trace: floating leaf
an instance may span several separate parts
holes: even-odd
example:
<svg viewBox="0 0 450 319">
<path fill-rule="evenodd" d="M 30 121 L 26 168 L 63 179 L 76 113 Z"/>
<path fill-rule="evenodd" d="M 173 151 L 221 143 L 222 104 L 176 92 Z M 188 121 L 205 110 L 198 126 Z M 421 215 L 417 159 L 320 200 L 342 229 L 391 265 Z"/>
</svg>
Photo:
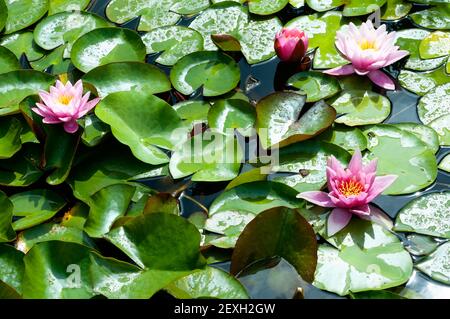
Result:
<svg viewBox="0 0 450 319">
<path fill-rule="evenodd" d="M 405 248 L 413 255 L 419 256 L 428 255 L 435 251 L 439 245 L 438 241 L 433 238 L 429 236 L 421 235 L 412 233 L 406 237 L 406 241 L 404 243 Z"/>
<path fill-rule="evenodd" d="M 4 160 L 0 160 L 0 185 L 22 187 L 31 185 L 39 179 L 43 175 L 43 171 L 38 168 L 38 165 L 40 161 L 41 154 L 37 145 L 24 145 L 18 153 L 10 159 Z"/>
<path fill-rule="evenodd" d="M 1 74 L 0 75 L 0 90 L 2 93 L 0 97 L 0 116 L 19 112 L 19 103 L 28 96 L 36 94 L 41 90 L 47 90 L 54 82 L 54 78 L 47 74 L 31 70 L 19 70 Z"/>
<path fill-rule="evenodd" d="M 414 123 L 399 123 L 395 125 L 399 129 L 409 132 L 413 134 L 424 142 L 434 154 L 439 150 L 439 137 L 437 133 L 433 129 L 428 126 L 420 124 Z"/>
<path fill-rule="evenodd" d="M 401 209 L 396 219 L 395 230 L 400 231 L 413 232 L 422 234 L 450 239 L 450 223 L 448 222 L 450 219 L 450 192 L 443 192 L 441 193 L 432 193 L 421 196 L 414 199 Z"/>
<path fill-rule="evenodd" d="M 5 5 L 6 3 L 8 13 L 5 28 L 5 33 L 9 34 L 27 27 L 38 21 L 38 20 L 44 16 L 48 9 L 49 4 L 47 0 L 5 0 Z"/>
<path fill-rule="evenodd" d="M 435 69 L 440 66 L 445 62 L 445 58 L 422 59 L 419 52 L 419 46 L 423 39 L 430 35 L 429 31 L 421 29 L 407 29 L 396 32 L 396 44 L 403 50 L 407 50 L 410 54 L 404 68 L 419 71 L 427 71 Z"/>
<path fill-rule="evenodd" d="M 207 122 L 208 113 L 211 105 L 207 102 L 202 100 L 188 100 L 186 101 L 180 102 L 174 105 L 173 106 L 177 113 L 182 119 L 192 123 L 199 122 Z"/>
<path fill-rule="evenodd" d="M 286 27 L 297 28 L 305 32 L 309 39 L 309 48 L 313 49 L 317 48 L 314 55 L 313 67 L 316 69 L 332 68 L 349 63 L 337 52 L 335 45 L 335 40 L 336 32 L 345 24 L 342 20 L 342 13 L 337 11 L 332 11 L 322 15 L 316 14 L 298 17 L 290 21 L 286 25 Z"/>
<path fill-rule="evenodd" d="M 171 84 L 164 72 L 155 66 L 149 64 L 138 62 L 117 62 L 100 66 L 92 70 L 83 77 L 83 81 L 92 85 L 96 90 L 99 96 L 103 98 L 112 93 L 124 91 L 135 91 L 139 93 L 144 92 L 150 94 L 155 94 L 165 92 L 171 90 Z"/>
<path fill-rule="evenodd" d="M 289 0 L 250 0 L 248 1 L 249 7 L 249 11 L 252 13 L 260 15 L 270 15 L 278 12 L 282 10 L 289 2 Z"/>
<path fill-rule="evenodd" d="M 292 86 L 299 89 L 301 94 L 308 96 L 306 102 L 314 102 L 318 101 L 322 99 L 326 99 L 331 97 L 338 93 L 341 89 L 338 81 L 335 77 L 319 72 L 306 71 L 308 72 L 303 72 L 297 73 L 290 78 L 289 79 L 287 85 Z"/>
<path fill-rule="evenodd" d="M 327 239 L 334 247 L 325 244 L 319 245 L 318 256 L 318 264 L 313 283 L 316 287 L 342 295 L 346 295 L 352 292 L 358 292 L 372 290 L 380 290 L 398 286 L 408 281 L 412 273 L 413 267 L 412 261 L 408 252 L 404 250 L 403 246 L 397 237 L 381 226 L 354 217 L 349 225 L 333 237 Z"/>
<path fill-rule="evenodd" d="M 364 133 L 368 140 L 368 150 L 367 159 L 378 158 L 378 175 L 392 174 L 399 176 L 396 180 L 384 193 L 389 195 L 412 193 L 422 189 L 433 183 L 437 175 L 437 166 L 436 159 L 433 152 L 421 140 L 411 133 L 402 130 L 392 125 L 375 125 L 365 128 Z M 402 157 L 397 155 L 402 153 Z M 391 151 L 396 149 L 396 152 Z"/>
<path fill-rule="evenodd" d="M 203 51 L 192 53 L 184 57 L 177 62 L 171 70 L 170 77 L 172 83 L 175 89 L 186 95 L 190 95 L 199 88 L 202 87 L 204 96 L 216 96 L 224 94 L 230 91 L 236 87 L 240 80 L 240 71 L 236 62 L 230 57 L 220 52 L 208 52 Z"/>
<path fill-rule="evenodd" d="M 19 62 L 13 52 L 12 52 L 8 49 L 4 47 L 0 46 L 0 74 L 2 73 L 6 73 L 12 71 L 18 70 L 21 68 Z"/>
<path fill-rule="evenodd" d="M 50 0 L 49 3 L 49 9 L 48 13 L 49 15 L 53 15 L 60 12 L 69 11 L 81 11 L 83 10 L 89 5 L 90 1 L 88 0 Z"/>
<path fill-rule="evenodd" d="M 421 98 L 417 107 L 420 120 L 425 124 L 430 126 L 438 133 L 441 145 L 450 145 L 450 126 L 449 122 L 450 116 L 449 117 L 450 103 L 450 83 L 448 83 L 443 85 L 437 86 L 429 91 L 426 95 Z"/>
<path fill-rule="evenodd" d="M 449 173 L 450 173 L 450 156 L 448 153 L 441 161 L 439 164 L 439 169 L 441 169 Z"/>
<path fill-rule="evenodd" d="M 278 92 L 270 95 L 259 101 L 256 107 L 257 115 L 256 126 L 264 148 L 279 144 L 283 146 L 311 138 L 320 133 L 330 126 L 333 122 L 336 115 L 336 111 L 324 102 L 319 102 L 315 104 L 310 108 L 301 116 L 300 115 L 306 100 L 306 96 L 293 92 Z"/>
<path fill-rule="evenodd" d="M 0 204 L 1 209 L 0 218 L 0 242 L 8 242 L 13 240 L 16 236 L 12 226 L 13 208 L 13 204 L 8 198 L 4 192 L 0 191 Z"/>
<path fill-rule="evenodd" d="M 4 0 L 0 0 L 0 31 L 3 29 L 6 23 L 8 15 L 7 11 L 7 7 Z"/>
<path fill-rule="evenodd" d="M 247 225 L 238 240 L 232 256 L 231 273 L 236 274 L 255 261 L 276 256 L 282 257 L 294 266 L 303 279 L 309 282 L 313 282 L 317 261 L 317 243 L 314 231 L 308 222 L 295 210 L 280 207 L 268 210 L 261 213 Z"/>
<path fill-rule="evenodd" d="M 450 76 L 447 75 L 445 68 L 445 66 L 442 66 L 432 71 L 424 72 L 414 72 L 406 70 L 401 70 L 398 78 L 401 86 L 421 96 L 425 95 L 428 92 L 437 86 L 448 83 L 450 83 Z"/>
<path fill-rule="evenodd" d="M 387 0 L 385 9 L 381 19 L 386 20 L 397 20 L 402 18 L 408 15 L 413 6 L 412 4 L 407 2 L 404 0 Z"/>
<path fill-rule="evenodd" d="M 433 253 L 425 259 L 421 261 L 415 266 L 420 270 L 432 278 L 447 285 L 450 284 L 450 272 L 448 266 L 450 262 L 450 243 L 446 243 L 441 246 Z"/>
<path fill-rule="evenodd" d="M 10 158 L 19 151 L 22 146 L 21 136 L 22 132 L 22 123 L 18 118 L 14 117 L 0 117 L 0 159 Z"/>
<path fill-rule="evenodd" d="M 430 34 L 426 37 L 420 42 L 419 50 L 421 58 L 426 59 L 437 58 L 449 55 L 450 53 L 450 32 L 445 32 L 437 31 Z"/>
<path fill-rule="evenodd" d="M 108 125 L 104 123 L 94 114 L 90 113 L 83 118 L 80 124 L 83 128 L 83 132 L 81 138 L 82 142 L 87 146 L 92 147 L 96 146 L 103 141 L 104 138 L 110 133 L 110 129 Z"/>
<path fill-rule="evenodd" d="M 154 29 L 141 37 L 147 49 L 147 54 L 151 54 L 160 52 L 164 52 L 155 61 L 163 65 L 172 66 L 181 58 L 191 53 L 203 50 L 203 38 L 201 34 L 195 30 L 185 27 L 176 25 L 178 26 L 168 26 Z"/>
<path fill-rule="evenodd" d="M 170 160 L 169 168 L 173 178 L 178 179 L 190 175 L 193 181 L 225 181 L 233 179 L 238 175 L 242 160 L 242 151 L 237 141 L 233 135 L 227 135 L 216 132 L 207 132 L 202 135 L 196 135 L 175 149 L 174 153 Z"/>
<path fill-rule="evenodd" d="M 99 103 L 95 110 L 95 114 L 104 122 L 110 125 L 113 134 L 120 142 L 129 146 L 136 157 L 144 162 L 155 165 L 166 163 L 170 160 L 165 153 L 157 147 L 159 147 L 172 150 L 177 143 L 182 143 L 186 138 L 186 130 L 181 120 L 171 106 L 164 101 L 148 93 L 126 92 L 118 92 L 109 95 Z"/>
<path fill-rule="evenodd" d="M 106 9 L 106 14 L 109 20 L 119 24 L 125 23 L 137 17 L 140 17 L 138 31 L 149 31 L 156 28 L 165 26 L 174 25 L 181 18 L 181 14 L 195 14 L 203 10 L 209 6 L 209 0 L 166 0 L 162 1 L 158 0 L 139 0 L 135 1 L 127 0 L 112 0 L 108 5 Z"/>
<path fill-rule="evenodd" d="M 0 247 L 0 281 L 8 285 L 13 288 L 20 294 L 22 290 L 22 281 L 24 270 L 24 265 L 23 260 L 24 254 L 11 246 L 2 244 Z"/>
<path fill-rule="evenodd" d="M 240 44 L 242 53 L 250 64 L 258 63 L 269 59 L 276 55 L 273 45 L 273 41 L 277 32 L 282 29 L 282 23 L 277 17 L 257 18 L 253 18 L 248 12 L 247 8 L 237 3 L 226 2 L 215 5 L 203 12 L 192 21 L 189 27 L 198 31 L 203 35 L 205 50 L 217 50 L 216 46 L 211 39 L 211 35 L 229 35 L 236 39 Z"/>
<path fill-rule="evenodd" d="M 374 124 L 383 122 L 389 115 L 391 111 L 391 104 L 388 98 L 374 92 L 359 90 L 355 90 L 353 91 L 345 91 L 336 99 L 335 99 L 331 105 L 337 110 L 338 116 L 335 122 L 351 126 Z"/>
<path fill-rule="evenodd" d="M 33 33 L 31 32 L 21 32 L 2 37 L 0 40 L 0 45 L 8 49 L 16 55 L 17 59 L 20 59 L 23 53 L 27 57 L 28 61 L 34 61 L 39 59 L 43 57 L 44 51 L 34 42 Z"/>
<path fill-rule="evenodd" d="M 54 192 L 42 189 L 36 189 L 16 194 L 9 198 L 14 206 L 13 213 L 14 217 L 22 217 L 14 222 L 13 226 L 16 231 L 25 229 L 39 224 L 53 217 L 57 213 L 66 205 L 66 201 L 61 196 Z"/>
<path fill-rule="evenodd" d="M 71 58 L 74 65 L 83 72 L 87 72 L 99 66 L 114 62 L 126 62 L 135 61 L 142 62 L 145 60 L 146 52 L 145 46 L 137 33 L 129 29 L 113 28 L 96 29 L 85 34 L 74 43 L 71 52 Z"/>
<path fill-rule="evenodd" d="M 358 149 L 362 151 L 367 148 L 367 139 L 359 128 L 355 127 L 348 127 L 344 125 L 335 124 L 334 126 L 326 131 L 321 135 L 318 138 L 336 145 L 340 146 L 348 151 L 352 152 Z"/>
<path fill-rule="evenodd" d="M 38 23 L 34 31 L 34 39 L 39 46 L 47 50 L 52 50 L 60 46 L 65 45 L 64 53 L 64 57 L 70 57 L 71 48 L 75 41 L 85 34 L 97 28 L 102 28 L 111 27 L 112 25 L 100 17 L 92 13 L 84 12 L 61 12 L 47 17 Z M 106 40 L 104 50 L 109 51 Z M 54 0 L 49 3 L 54 3 Z"/>
<path fill-rule="evenodd" d="M 251 135 L 256 119 L 256 112 L 254 107 L 249 102 L 239 99 L 225 99 L 216 101 L 209 110 L 208 117 L 208 126 L 223 133 L 229 133 L 229 129 L 238 129 L 239 132 L 244 135 Z"/>
<path fill-rule="evenodd" d="M 450 29 L 450 5 L 444 3 L 425 10 L 416 12 L 410 15 L 410 18 L 417 24 L 425 28 L 432 29 L 440 30 L 445 29 Z"/>
<path fill-rule="evenodd" d="M 248 295 L 244 287 L 235 278 L 224 271 L 213 267 L 206 267 L 205 269 L 194 273 L 188 276 L 182 278 L 174 282 L 166 288 L 170 294 L 180 299 L 203 298 L 239 299 L 247 299 Z"/>
</svg>

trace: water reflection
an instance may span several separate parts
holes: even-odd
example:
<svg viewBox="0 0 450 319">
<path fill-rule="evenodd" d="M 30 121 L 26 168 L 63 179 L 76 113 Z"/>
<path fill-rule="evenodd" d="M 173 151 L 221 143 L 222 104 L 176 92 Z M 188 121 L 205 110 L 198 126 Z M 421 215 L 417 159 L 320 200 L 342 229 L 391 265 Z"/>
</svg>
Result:
<svg viewBox="0 0 450 319">
<path fill-rule="evenodd" d="M 413 274 L 407 284 L 405 288 L 401 291 L 400 295 L 410 299 L 450 299 L 450 287 L 443 284 L 437 282 L 431 279 L 422 273 L 416 270 L 414 270 Z"/>
</svg>

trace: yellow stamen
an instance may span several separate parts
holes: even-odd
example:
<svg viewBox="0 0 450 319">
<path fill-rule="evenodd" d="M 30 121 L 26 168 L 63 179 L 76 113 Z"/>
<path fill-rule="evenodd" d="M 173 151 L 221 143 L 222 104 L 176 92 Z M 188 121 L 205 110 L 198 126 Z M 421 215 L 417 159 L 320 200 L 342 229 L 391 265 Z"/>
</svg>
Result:
<svg viewBox="0 0 450 319">
<path fill-rule="evenodd" d="M 67 105 L 71 102 L 72 98 L 72 97 L 64 95 L 63 95 L 59 97 L 58 100 L 61 104 Z"/>
<path fill-rule="evenodd" d="M 347 180 L 341 182 L 338 188 L 340 192 L 340 193 L 346 197 L 359 195 L 364 189 L 364 187 L 360 182 L 353 180 Z"/>
<path fill-rule="evenodd" d="M 378 49 L 375 43 L 376 42 L 370 41 L 369 42 L 366 38 L 359 43 L 360 48 L 363 50 L 367 50 L 371 49 L 376 50 Z"/>
</svg>

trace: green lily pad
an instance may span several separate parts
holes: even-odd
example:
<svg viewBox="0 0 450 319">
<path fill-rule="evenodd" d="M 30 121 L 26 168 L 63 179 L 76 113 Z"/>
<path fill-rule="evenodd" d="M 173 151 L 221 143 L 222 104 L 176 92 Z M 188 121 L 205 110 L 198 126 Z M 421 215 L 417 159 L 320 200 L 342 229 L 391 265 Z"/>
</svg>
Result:
<svg viewBox="0 0 450 319">
<path fill-rule="evenodd" d="M 256 112 L 254 107 L 249 102 L 239 99 L 225 99 L 216 101 L 209 110 L 208 117 L 208 126 L 220 132 L 226 133 L 230 133 L 230 129 L 238 129 L 239 132 L 245 136 L 251 135 L 256 119 Z"/>
<path fill-rule="evenodd" d="M 16 231 L 25 229 L 39 224 L 51 218 L 61 210 L 66 205 L 66 201 L 61 196 L 54 192 L 42 189 L 36 189 L 34 190 L 16 194 L 10 197 L 10 199 L 14 206 L 13 215 L 20 218 L 13 223 L 13 227 Z"/>
<path fill-rule="evenodd" d="M 205 269 L 194 273 L 188 276 L 182 278 L 174 282 L 166 288 L 169 293 L 175 297 L 181 299 L 215 298 L 228 299 L 247 299 L 249 297 L 245 289 L 239 281 L 224 271 L 216 268 L 207 266 Z"/>
<path fill-rule="evenodd" d="M 402 231 L 411 232 L 450 239 L 450 224 L 444 222 L 450 219 L 450 192 L 444 192 L 440 193 L 432 193 L 424 195 L 414 199 L 401 209 L 396 219 L 395 230 Z"/>
<path fill-rule="evenodd" d="M 338 93 L 341 89 L 338 81 L 335 77 L 319 72 L 315 72 L 310 71 L 306 72 L 301 72 L 294 75 L 289 79 L 287 85 L 292 86 L 299 89 L 301 94 L 305 94 L 307 98 L 306 102 L 314 102 L 318 101 L 322 99 L 326 99 L 331 97 Z"/>
<path fill-rule="evenodd" d="M 449 173 L 450 173 L 450 154 L 447 154 L 441 161 L 439 164 L 439 169 L 443 170 Z"/>
<path fill-rule="evenodd" d="M 404 0 L 387 0 L 385 9 L 381 19 L 386 20 L 397 20 L 402 18 L 408 15 L 413 6 L 412 4 Z"/>
<path fill-rule="evenodd" d="M 83 128 L 83 132 L 81 138 L 82 142 L 86 145 L 90 147 L 96 146 L 102 142 L 106 136 L 110 133 L 110 129 L 108 125 L 104 123 L 94 114 L 90 113 L 83 118 L 79 123 Z"/>
<path fill-rule="evenodd" d="M 416 12 L 410 15 L 410 17 L 414 23 L 425 28 L 439 30 L 450 29 L 450 4 L 440 4 L 425 10 Z"/>
<path fill-rule="evenodd" d="M 435 130 L 434 130 L 428 126 L 416 123 L 399 123 L 395 125 L 396 127 L 411 133 L 420 139 L 426 144 L 433 153 L 436 153 L 439 149 L 439 137 Z"/>
<path fill-rule="evenodd" d="M 200 234 L 195 226 L 182 217 L 171 214 L 161 213 L 154 213 L 136 217 L 122 226 L 113 230 L 104 237 L 120 249 L 126 254 L 137 264 L 143 268 L 178 271 L 183 271 L 197 269 L 204 266 L 204 260 L 199 251 L 200 238 Z"/>
<path fill-rule="evenodd" d="M 324 142 L 311 140 L 304 142 L 293 144 L 281 149 L 279 153 L 279 164 L 271 166 L 271 173 L 281 173 L 270 178 L 271 180 L 285 184 L 300 192 L 319 190 L 326 184 L 326 170 L 327 160 L 331 155 L 335 156 L 344 166 L 350 161 L 350 155 L 343 149 L 338 146 Z"/>
<path fill-rule="evenodd" d="M 71 52 L 71 59 L 73 64 L 79 69 L 84 72 L 88 72 L 93 69 L 99 66 L 114 62 L 129 62 L 133 61 L 144 62 L 146 54 L 145 46 L 137 33 L 129 29 L 115 28 L 102 28 L 95 29 L 85 34 L 74 43 Z"/>
<path fill-rule="evenodd" d="M 149 31 L 156 28 L 176 24 L 182 15 L 196 14 L 205 9 L 210 5 L 208 0 L 166 0 L 162 1 L 158 0 L 140 0 L 136 1 L 124 0 L 114 0 L 108 3 L 106 10 L 106 15 L 108 19 L 116 23 L 121 24 L 125 23 L 135 18 L 140 16 L 140 22 L 138 27 L 138 31 Z"/>
<path fill-rule="evenodd" d="M 173 106 L 177 113 L 182 119 L 187 121 L 191 123 L 200 122 L 207 122 L 208 113 L 211 106 L 208 102 L 201 100 L 185 100 L 187 101 L 180 102 L 174 105 Z"/>
<path fill-rule="evenodd" d="M 44 56 L 45 51 L 40 48 L 34 41 L 33 34 L 32 32 L 20 32 L 5 36 L 0 39 L 0 45 L 8 49 L 16 55 L 17 59 L 20 59 L 23 53 L 27 57 L 28 61 L 36 61 Z"/>
<path fill-rule="evenodd" d="M 441 245 L 437 250 L 425 259 L 421 261 L 415 266 L 420 270 L 432 278 L 438 281 L 448 285 L 450 284 L 450 272 L 448 266 L 450 262 L 450 243 L 446 243 Z"/>
<path fill-rule="evenodd" d="M 379 125 L 369 126 L 363 131 L 368 140 L 368 148 L 367 159 L 378 159 L 378 175 L 392 174 L 399 176 L 396 180 L 384 193 L 389 195 L 413 193 L 426 187 L 432 184 L 437 176 L 437 164 L 434 154 L 427 145 L 414 135 L 408 132 L 402 130 L 392 125 L 384 125 Z M 398 154 L 403 154 L 399 158 Z M 396 152 L 391 151 L 396 149 Z"/>
<path fill-rule="evenodd" d="M 2 117 L 0 120 L 0 159 L 10 158 L 19 151 L 22 146 L 21 136 L 22 130 L 22 123 L 17 118 L 13 117 Z"/>
<path fill-rule="evenodd" d="M 226 181 L 235 178 L 238 174 L 243 158 L 242 151 L 237 141 L 233 135 L 228 135 L 215 132 L 207 132 L 202 135 L 195 135 L 194 137 L 177 147 L 170 160 L 169 168 L 173 178 L 177 179 L 194 174 L 191 179 L 194 181 Z"/>
<path fill-rule="evenodd" d="M 440 58 L 438 57 L 448 56 L 450 53 L 450 32 L 435 31 L 423 39 L 420 43 L 419 50 L 421 58 L 425 59 Z"/>
<path fill-rule="evenodd" d="M 324 244 L 319 246 L 318 255 L 318 264 L 313 284 L 318 288 L 333 292 L 343 296 L 351 293 L 373 290 L 380 290 L 398 286 L 408 281 L 412 273 L 413 267 L 411 257 L 397 237 L 381 226 L 354 217 L 349 225 L 333 237 L 326 239 L 336 247 Z"/>
<path fill-rule="evenodd" d="M 19 70 L 21 67 L 18 60 L 17 59 L 13 52 L 12 52 L 8 49 L 4 47 L 0 46 L 0 74 L 2 73 L 6 73 L 12 71 Z"/>
<path fill-rule="evenodd" d="M 182 143 L 187 137 L 186 135 L 187 131 L 174 109 L 164 101 L 150 94 L 145 93 L 127 92 L 118 92 L 109 95 L 99 103 L 95 110 L 95 114 L 104 122 L 110 125 L 113 135 L 122 143 L 129 146 L 135 156 L 139 159 L 150 164 L 156 165 L 169 162 L 169 158 L 159 147 L 172 150 L 177 143 Z"/>
<path fill-rule="evenodd" d="M 47 55 L 38 60 L 30 62 L 30 64 L 34 70 L 40 71 L 44 71 L 53 66 L 52 70 L 47 70 L 53 74 L 68 73 L 70 61 L 63 59 L 63 54 L 66 46 L 60 46 L 51 52 Z M 63 71 L 59 70 L 60 67 Z"/>
<path fill-rule="evenodd" d="M 22 281 L 24 270 L 24 265 L 23 260 L 24 254 L 11 246 L 2 244 L 0 247 L 0 281 L 8 285 L 13 288 L 20 294 L 22 290 Z"/>
<path fill-rule="evenodd" d="M 390 100 L 382 95 L 370 91 L 358 90 L 352 91 L 345 91 L 336 99 L 335 99 L 331 105 L 337 110 L 338 116 L 335 122 L 351 126 L 355 126 L 381 123 L 388 117 L 391 111 L 391 105 Z"/>
<path fill-rule="evenodd" d="M 174 66 L 171 71 L 170 76 L 171 81 L 175 89 L 188 96 L 201 87 L 203 87 L 203 96 L 216 96 L 224 94 L 230 91 L 236 87 L 240 80 L 240 70 L 236 62 L 230 57 L 220 52 L 210 52 L 203 51 L 192 53 L 180 59 Z"/>
<path fill-rule="evenodd" d="M 49 15 L 53 15 L 60 12 L 71 11 L 81 11 L 83 10 L 89 5 L 90 1 L 88 0 L 50 0 L 49 3 L 49 9 L 48 13 Z"/>
<path fill-rule="evenodd" d="M 419 50 L 420 43 L 432 33 L 428 31 L 421 29 L 407 29 L 396 32 L 396 43 L 400 48 L 400 49 L 409 51 L 410 54 L 406 63 L 405 66 L 406 69 L 418 71 L 427 71 L 435 69 L 440 66 L 445 62 L 445 58 L 432 58 L 434 59 L 423 58 L 422 60 Z"/>
<path fill-rule="evenodd" d="M 333 0 L 329 1 L 319 0 L 306 0 L 306 2 L 310 8 L 314 10 L 319 12 L 328 11 L 332 9 L 336 8 L 344 4 L 344 0 Z"/>
<path fill-rule="evenodd" d="M 164 52 L 155 61 L 163 65 L 172 66 L 181 58 L 191 53 L 203 50 L 203 37 L 198 31 L 182 26 L 168 26 L 155 29 L 143 35 L 142 34 L 142 39 L 147 49 L 147 54 L 151 54 L 160 52 Z"/>
<path fill-rule="evenodd" d="M 53 241 L 59 241 L 77 243 L 90 247 L 94 247 L 93 241 L 82 230 L 74 227 L 67 227 L 53 222 L 51 223 L 44 223 L 24 231 L 19 234 L 15 245 L 17 249 L 26 254 L 33 246 L 42 242 Z"/>
<path fill-rule="evenodd" d="M 301 116 L 300 115 L 306 100 L 306 96 L 293 92 L 278 92 L 270 95 L 259 101 L 256 107 L 257 116 L 256 127 L 261 140 L 261 144 L 265 148 L 278 144 L 282 147 L 297 142 L 309 139 L 322 132 L 332 124 L 336 116 L 336 112 L 333 108 L 322 101 L 315 104 L 310 108 Z"/>
<path fill-rule="evenodd" d="M 303 218 L 297 210 L 279 207 L 262 212 L 251 221 L 246 227 L 239 238 L 234 249 L 231 264 L 231 273 L 236 274 L 255 261 L 267 258 L 278 256 L 285 259 L 294 266 L 303 279 L 309 282 L 313 282 L 317 261 L 317 240 L 313 229 L 309 223 Z"/>
<path fill-rule="evenodd" d="M 61 12 L 47 17 L 38 23 L 34 31 L 34 39 L 39 46 L 47 50 L 52 50 L 60 46 L 65 45 L 64 53 L 64 57 L 70 57 L 70 52 L 75 41 L 85 34 L 95 29 L 111 27 L 111 24 L 95 14 L 86 12 Z"/>
<path fill-rule="evenodd" d="M 437 86 L 429 91 L 429 92 L 420 99 L 417 107 L 420 120 L 432 128 L 438 133 L 441 146 L 442 145 L 450 145 L 450 126 L 449 121 L 450 117 L 448 113 L 450 97 L 449 99 L 450 83 L 448 83 L 443 85 Z"/>
<path fill-rule="evenodd" d="M 43 175 L 43 171 L 38 168 L 40 161 L 41 155 L 38 145 L 29 144 L 23 146 L 21 150 L 16 155 L 9 159 L 5 160 L 0 160 L 0 185 L 20 187 L 29 186 L 38 180 Z"/>
<path fill-rule="evenodd" d="M 401 70 L 398 78 L 401 86 L 421 96 L 425 95 L 428 92 L 437 86 L 448 83 L 450 83 L 450 76 L 446 74 L 445 66 L 442 66 L 432 71 L 424 72 L 414 72 L 406 70 Z"/>
<path fill-rule="evenodd" d="M 275 52 L 273 42 L 276 34 L 282 27 L 281 21 L 276 17 L 253 17 L 248 13 L 248 8 L 237 3 L 227 2 L 214 5 L 210 8 L 204 11 L 192 21 L 189 27 L 198 31 L 203 35 L 205 50 L 217 50 L 217 47 L 211 39 L 211 35 L 227 35 L 231 36 L 239 42 L 243 54 L 249 63 L 253 64 L 265 61 L 275 56 Z"/>
<path fill-rule="evenodd" d="M 298 17 L 290 21 L 286 25 L 286 27 L 293 28 L 298 28 L 306 33 L 309 39 L 309 49 L 316 49 L 313 62 L 313 67 L 316 69 L 334 68 L 349 63 L 338 52 L 335 46 L 335 41 L 336 33 L 345 23 L 343 20 L 342 13 L 337 11 L 331 11 L 322 15 L 316 14 Z"/>
<path fill-rule="evenodd" d="M 36 22 L 44 16 L 48 10 L 49 4 L 49 0 L 4 0 L 7 7 L 8 14 L 5 27 L 5 33 L 8 34 L 21 30 L 31 25 Z"/>
<path fill-rule="evenodd" d="M 50 86 L 54 83 L 54 78 L 47 74 L 32 70 L 18 70 L 2 74 L 0 74 L 0 90 L 2 93 L 0 97 L 0 116 L 19 112 L 19 103 L 28 96 L 37 94 L 41 90 L 48 90 Z"/>
<path fill-rule="evenodd" d="M 289 0 L 249 0 L 248 3 L 249 7 L 249 11 L 252 13 L 260 15 L 270 15 L 278 12 L 282 10 L 289 2 Z"/>
<path fill-rule="evenodd" d="M 324 141 L 337 145 L 346 150 L 350 152 L 354 152 L 357 148 L 362 151 L 367 148 L 367 139 L 360 129 L 356 127 L 350 127 L 343 125 L 335 124 L 334 126 L 326 131 L 321 135 L 317 138 Z"/>
<path fill-rule="evenodd" d="M 155 94 L 165 92 L 171 90 L 171 84 L 164 72 L 155 66 L 149 64 L 138 62 L 117 62 L 100 66 L 92 70 L 83 77 L 83 81 L 92 85 L 97 91 L 99 97 L 103 98 L 112 93 L 124 91 L 135 91 L 139 93 L 144 92 L 150 94 Z"/>
<path fill-rule="evenodd" d="M 8 242 L 14 240 L 16 236 L 15 232 L 12 226 L 13 208 L 13 204 L 8 198 L 4 192 L 0 191 L 0 202 L 2 209 L 0 216 L 0 242 Z"/>
<path fill-rule="evenodd" d="M 0 0 L 0 31 L 3 29 L 6 24 L 7 18 L 8 16 L 7 7 L 4 0 Z"/>
<path fill-rule="evenodd" d="M 435 251 L 439 244 L 434 238 L 429 236 L 411 233 L 406 237 L 405 248 L 413 255 L 417 256 L 421 256 L 428 255 Z"/>
</svg>

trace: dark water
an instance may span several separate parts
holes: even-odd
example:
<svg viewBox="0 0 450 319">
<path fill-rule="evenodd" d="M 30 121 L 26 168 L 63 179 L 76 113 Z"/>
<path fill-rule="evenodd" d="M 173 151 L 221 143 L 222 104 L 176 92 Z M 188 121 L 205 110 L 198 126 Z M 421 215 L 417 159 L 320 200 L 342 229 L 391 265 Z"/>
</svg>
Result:
<svg viewBox="0 0 450 319">
<path fill-rule="evenodd" d="M 241 280 L 248 289 L 252 297 L 267 298 L 293 298 L 295 285 L 304 287 L 305 298 L 338 298 L 333 294 L 323 292 L 305 283 L 282 260 L 262 267 L 263 270 L 246 276 Z M 143 182 L 158 191 L 178 193 L 183 214 L 186 218 L 193 212 L 204 211 L 223 190 L 227 183 L 199 183 L 191 182 L 187 179 L 175 181 L 168 177 L 157 179 L 147 180 Z M 280 62 L 277 58 L 255 65 L 250 65 L 241 57 L 239 64 L 241 71 L 241 80 L 240 89 L 253 101 L 257 101 L 263 97 L 282 88 L 283 79 L 289 77 L 285 73 Z M 392 111 L 385 123 L 396 123 L 407 122 L 420 123 L 416 107 L 419 97 L 399 87 L 397 91 L 392 91 L 385 94 L 392 101 Z M 393 218 L 404 205 L 416 197 L 427 193 L 450 189 L 450 174 L 440 171 L 434 184 L 423 190 L 413 194 L 398 196 L 380 196 L 374 202 Z M 442 286 L 421 274 L 415 274 L 410 281 L 411 285 L 419 285 L 422 290 L 443 290 Z M 288 7 L 282 11 L 278 15 L 284 23 L 301 14 L 314 13 L 308 9 L 296 10 Z M 109 0 L 94 0 L 91 4 L 88 11 L 94 12 L 101 16 L 105 17 L 105 9 Z M 405 18 L 399 21 L 388 23 L 388 30 L 397 30 L 415 27 L 409 19 Z M 135 31 L 139 22 L 139 17 L 121 26 Z M 271 276 L 275 276 L 282 285 L 275 286 L 268 284 L 266 279 Z M 438 162 L 449 152 L 450 148 L 440 148 L 437 157 Z M 395 77 L 398 73 L 401 65 L 398 63 L 387 70 Z M 179 25 L 188 25 L 192 19 L 181 19 Z M 229 263 L 222 263 L 215 266 L 228 270 Z M 154 55 L 148 57 L 148 63 L 152 63 L 158 56 Z M 158 65 L 169 74 L 170 68 Z M 416 11 L 424 7 L 418 5 L 412 10 Z M 250 90 L 248 84 L 253 84 Z M 176 102 L 176 97 L 171 99 Z M 399 235 L 404 239 L 404 235 Z"/>
</svg>

